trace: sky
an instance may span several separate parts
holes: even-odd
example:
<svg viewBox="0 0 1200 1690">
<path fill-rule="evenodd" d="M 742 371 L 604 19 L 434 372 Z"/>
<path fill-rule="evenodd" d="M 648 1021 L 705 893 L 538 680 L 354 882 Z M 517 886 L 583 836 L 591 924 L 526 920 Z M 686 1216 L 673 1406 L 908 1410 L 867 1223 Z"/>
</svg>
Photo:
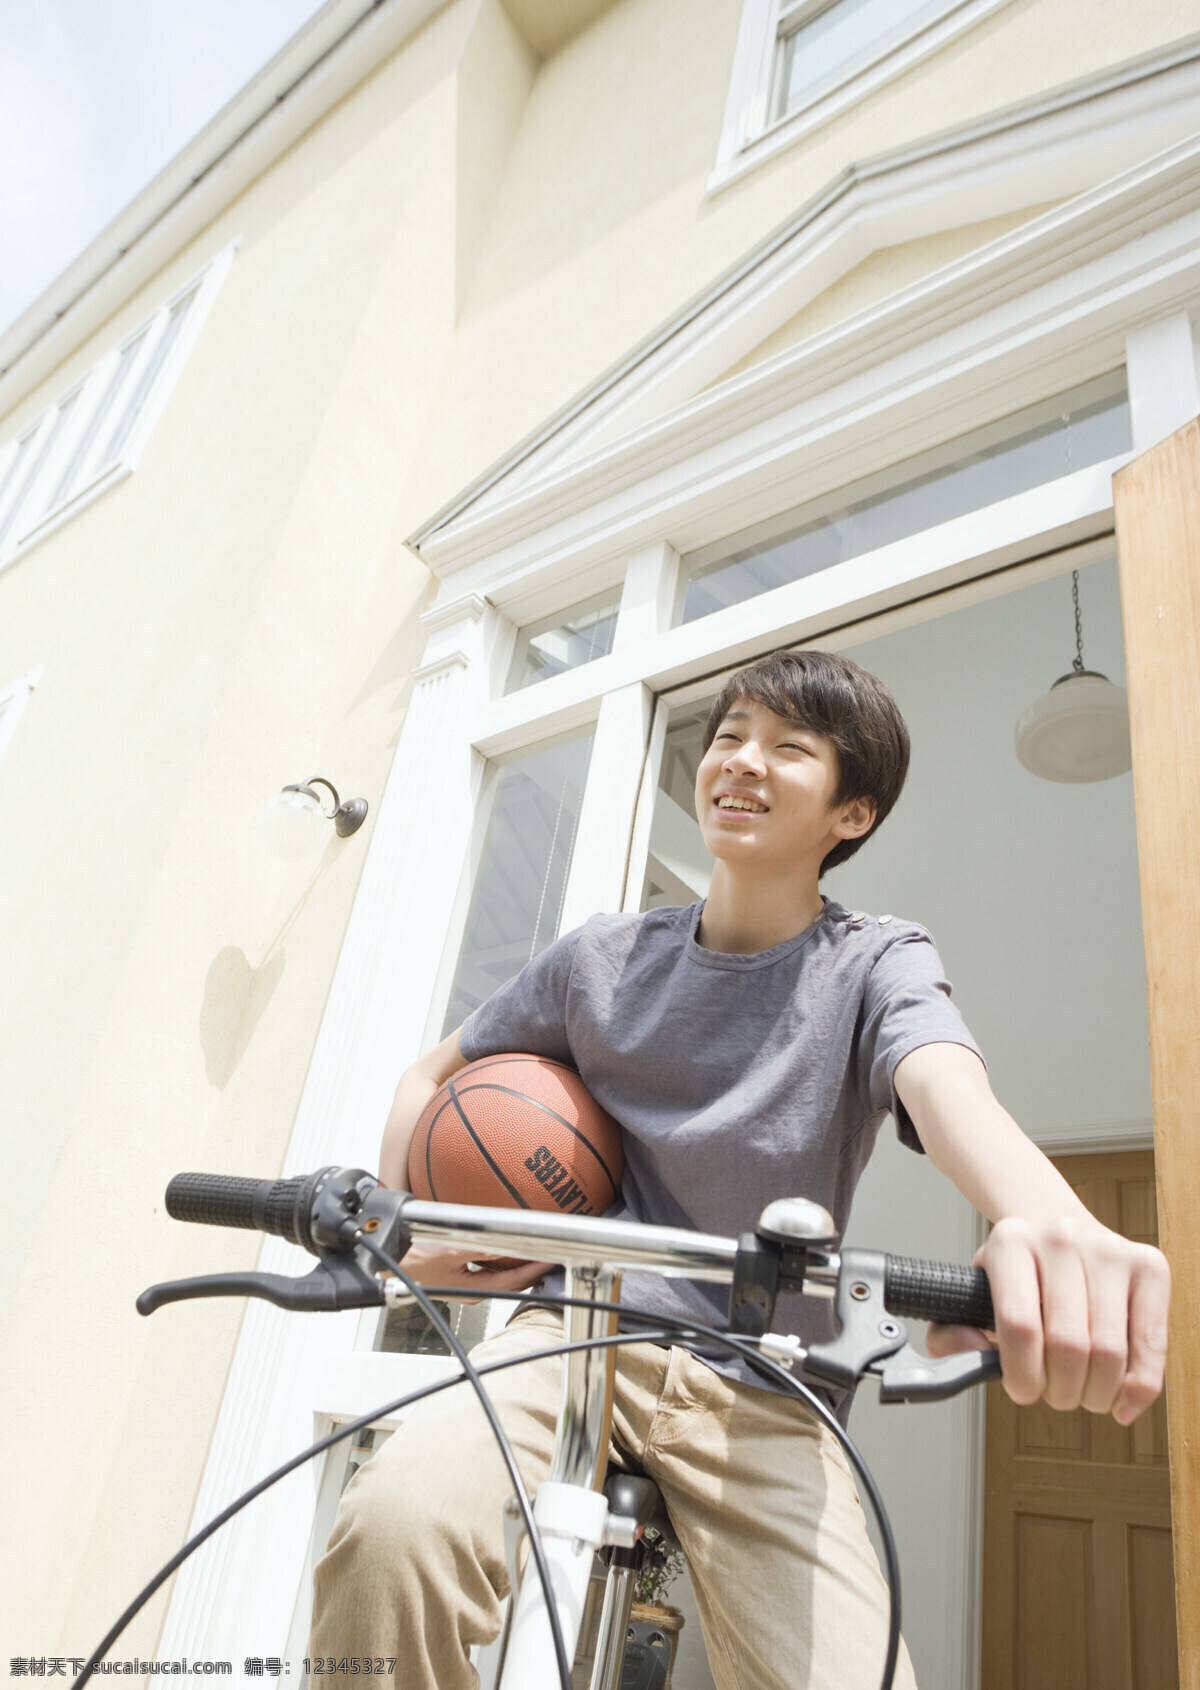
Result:
<svg viewBox="0 0 1200 1690">
<path fill-rule="evenodd" d="M 0 325 L 2 333 L 118 213 L 323 4 L 317 0 L 0 0 Z"/>
</svg>

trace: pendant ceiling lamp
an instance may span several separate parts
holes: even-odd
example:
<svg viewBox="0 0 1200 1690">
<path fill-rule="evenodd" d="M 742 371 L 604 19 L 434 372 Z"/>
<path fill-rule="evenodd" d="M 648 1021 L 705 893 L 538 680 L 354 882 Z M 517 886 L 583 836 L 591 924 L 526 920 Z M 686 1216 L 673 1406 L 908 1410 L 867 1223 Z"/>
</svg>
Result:
<svg viewBox="0 0 1200 1690">
<path fill-rule="evenodd" d="M 1024 711 L 1016 723 L 1015 749 L 1022 766 L 1040 778 L 1067 783 L 1086 783 L 1109 779 L 1132 769 L 1132 760 L 1126 690 L 1110 682 L 1103 674 L 1086 670 L 1083 660 L 1077 569 L 1072 575 L 1077 649 L 1072 671 L 1056 680 L 1049 692 Z"/>
</svg>

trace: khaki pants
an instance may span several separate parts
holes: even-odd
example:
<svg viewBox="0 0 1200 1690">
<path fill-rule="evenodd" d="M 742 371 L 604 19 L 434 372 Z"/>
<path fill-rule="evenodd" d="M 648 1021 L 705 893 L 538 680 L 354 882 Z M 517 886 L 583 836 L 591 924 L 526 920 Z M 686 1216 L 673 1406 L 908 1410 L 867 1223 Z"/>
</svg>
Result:
<svg viewBox="0 0 1200 1690">
<path fill-rule="evenodd" d="M 878 1690 L 886 1647 L 887 1594 L 849 1467 L 836 1439 L 803 1405 L 771 1392 L 725 1379 L 684 1350 L 645 1343 L 619 1348 L 613 1419 L 614 1447 L 659 1484 L 686 1557 L 717 1690 Z M 513 1487 L 471 1387 L 458 1385 L 409 1410 L 403 1424 L 347 1486 L 328 1550 L 315 1571 L 312 1656 L 396 1658 L 395 1684 L 403 1690 L 473 1690 L 479 1683 L 466 1651 L 498 1634 L 507 1587 L 501 1506 Z M 531 1495 L 549 1469 L 559 1405 L 562 1362 L 548 1359 L 485 1377 Z M 550 1345 L 561 1333 L 561 1319 L 549 1311 L 528 1310 L 472 1353 L 475 1364 Z M 916 1690 L 911 1665 L 902 1644 L 895 1682 L 897 1690 Z"/>
</svg>

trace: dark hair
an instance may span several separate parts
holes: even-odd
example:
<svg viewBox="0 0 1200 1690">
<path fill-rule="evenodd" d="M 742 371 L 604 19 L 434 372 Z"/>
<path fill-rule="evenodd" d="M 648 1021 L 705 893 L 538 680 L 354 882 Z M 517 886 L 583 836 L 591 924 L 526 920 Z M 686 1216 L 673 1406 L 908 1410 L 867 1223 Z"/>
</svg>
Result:
<svg viewBox="0 0 1200 1690">
<path fill-rule="evenodd" d="M 749 699 L 832 740 L 837 752 L 839 778 L 831 809 L 863 796 L 875 801 L 876 813 L 872 827 L 859 838 L 842 840 L 823 858 L 818 877 L 851 857 L 879 827 L 900 796 L 909 766 L 910 744 L 907 728 L 894 699 L 880 680 L 849 658 L 819 650 L 779 650 L 732 675 L 715 700 L 704 728 L 703 751 L 707 752 L 724 717 L 738 700 Z"/>
</svg>

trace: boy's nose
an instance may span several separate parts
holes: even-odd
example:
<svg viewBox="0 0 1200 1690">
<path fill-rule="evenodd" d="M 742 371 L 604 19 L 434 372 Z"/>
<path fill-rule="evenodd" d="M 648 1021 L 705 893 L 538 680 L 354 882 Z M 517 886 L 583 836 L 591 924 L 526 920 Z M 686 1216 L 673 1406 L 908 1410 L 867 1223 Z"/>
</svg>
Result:
<svg viewBox="0 0 1200 1690">
<path fill-rule="evenodd" d="M 763 765 L 763 757 L 760 749 L 753 741 L 742 743 L 727 759 L 724 767 L 730 770 L 739 769 L 761 769 Z"/>
</svg>

